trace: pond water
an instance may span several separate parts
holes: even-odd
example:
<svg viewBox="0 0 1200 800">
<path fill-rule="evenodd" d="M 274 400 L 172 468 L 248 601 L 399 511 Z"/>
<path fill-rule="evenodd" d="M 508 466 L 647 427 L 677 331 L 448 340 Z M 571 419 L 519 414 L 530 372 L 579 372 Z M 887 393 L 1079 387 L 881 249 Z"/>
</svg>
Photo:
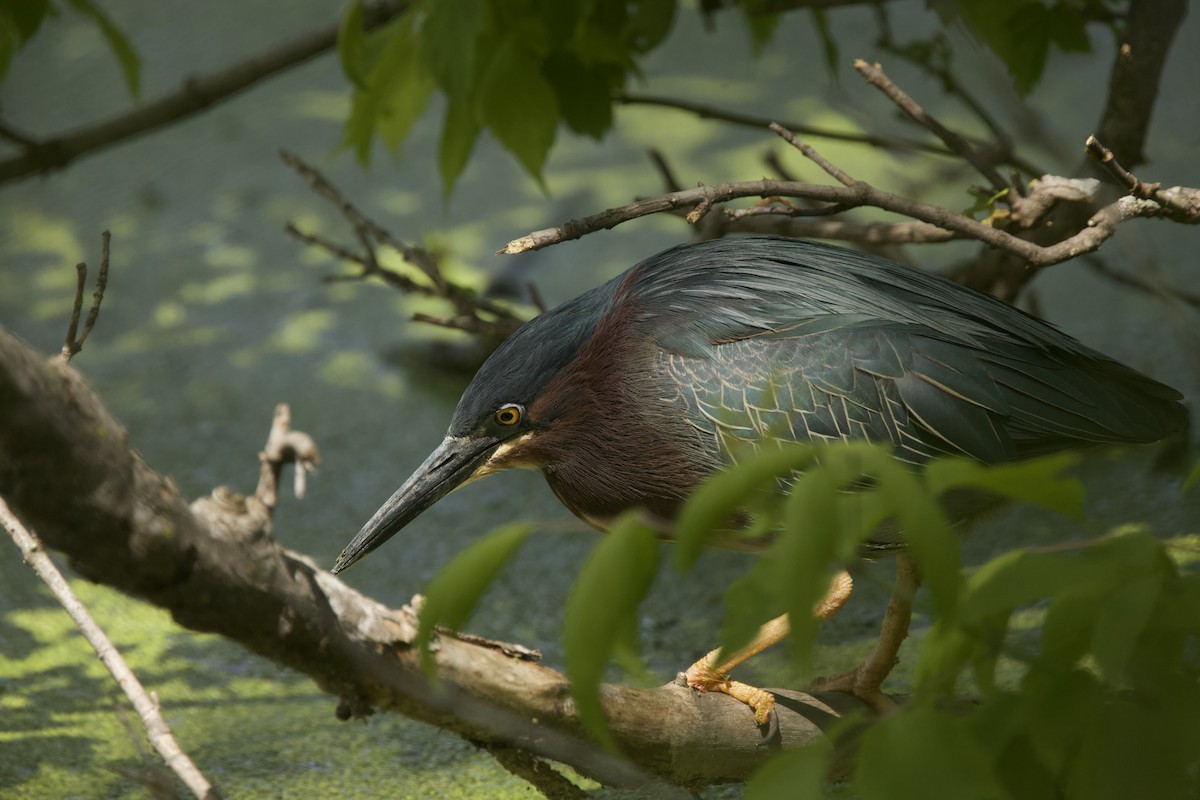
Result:
<svg viewBox="0 0 1200 800">
<path fill-rule="evenodd" d="M 490 254 L 515 236 L 662 190 L 643 151 L 662 146 L 685 184 L 758 177 L 775 137 L 635 107 L 619 111 L 619 134 L 599 143 L 562 136 L 551 158 L 544 195 L 494 143 L 484 139 L 453 198 L 443 203 L 434 165 L 440 114 L 426 115 L 398 162 L 380 150 L 368 172 L 337 148 L 349 97 L 335 58 L 326 56 L 263 84 L 210 112 L 82 160 L 60 173 L 0 187 L 0 323 L 48 353 L 60 348 L 73 292 L 75 262 L 98 264 L 100 231 L 113 231 L 110 284 L 97 327 L 77 361 L 148 461 L 194 498 L 223 483 L 250 492 L 275 402 L 290 402 L 295 426 L 314 435 L 324 458 L 304 500 L 284 499 L 275 526 L 281 542 L 328 565 L 361 524 L 438 442 L 468 375 L 429 366 L 428 342 L 455 338 L 407 320 L 415 309 L 439 312 L 378 285 L 322 282 L 343 268 L 284 235 L 285 222 L 347 242 L 351 231 L 276 156 L 285 147 L 316 163 L 363 210 L 399 237 L 439 248 L 452 275 L 482 286 L 500 275 L 519 285 L 531 279 L 553 304 L 688 236 L 676 218 L 646 219 L 538 253 L 505 260 Z M 299 679 L 212 637 L 194 637 L 138 603 L 78 581 L 80 591 L 162 701 L 182 743 L 229 795 L 445 796 L 526 790 L 489 761 L 452 737 L 398 718 L 346 726 L 333 721 L 334 701 Z M 108 699 L 111 689 L 14 552 L 0 564 L 0 796 L 145 796 L 137 783 L 104 768 L 137 760 Z M 540 648 L 559 665 L 558 617 L 572 577 L 596 537 L 568 516 L 535 473 L 517 472 L 482 481 L 443 500 L 345 578 L 388 605 L 405 603 L 452 554 L 500 522 L 534 518 L 543 529 L 502 575 L 469 629 Z M 888 130 L 896 125 L 890 108 L 845 67 L 831 87 L 807 16 L 790 18 L 758 59 L 738 22 L 724 18 L 711 35 L 686 11 L 666 47 L 647 62 L 644 90 L 824 125 Z M 169 4 L 128 0 L 105 5 L 142 55 L 145 99 L 330 20 L 330 4 L 308 0 L 278 7 L 249 3 Z M 1038 278 L 1037 293 L 1044 316 L 1091 344 L 1197 397 L 1195 314 L 1100 282 L 1081 266 L 1069 265 Z M 68 17 L 17 58 L 0 94 L 5 119 L 36 136 L 69 129 L 129 107 L 112 58 L 88 26 Z M 644 610 L 648 664 L 664 681 L 711 645 L 722 614 L 716 587 L 748 568 L 745 556 L 712 553 L 691 576 L 666 572 Z M 1143 177 L 1194 186 L 1197 106 L 1189 77 L 1200 73 L 1200 33 L 1192 20 L 1175 46 Z M 1196 532 L 1197 505 L 1176 502 L 1172 477 L 1151 472 L 1145 456 L 1088 467 L 1094 514 L 1104 523 L 1143 518 L 1165 532 Z M 1035 151 L 1051 169 L 1070 169 L 1098 111 L 1111 46 L 1097 39 L 1102 58 L 1056 58 L 1035 100 L 1068 161 Z M 1197 291 L 1196 232 L 1158 222 L 1128 224 L 1104 256 L 1123 270 L 1158 270 L 1166 281 Z M 873 569 L 862 596 L 826 631 L 825 668 L 849 667 L 875 632 L 887 570 Z M 1025 542 L 1064 534 L 1061 521 L 1018 510 L 992 522 L 966 545 L 970 560 Z M 844 145 L 815 143 L 857 176 L 895 188 L 926 180 L 927 163 L 914 158 L 866 157 Z M 871 15 L 855 12 L 834 18 L 844 63 L 870 52 Z M 768 655 L 745 671 L 750 680 L 798 681 L 782 658 Z M 937 90 L 908 70 L 888 65 L 891 75 L 928 101 Z M 934 198 L 964 206 L 958 180 Z M 933 249 L 908 254 L 940 265 L 950 257 Z M 915 6 L 904 27 L 931 24 Z M 797 159 L 789 161 L 802 178 L 821 179 Z M 965 118 L 951 104 L 947 121 Z"/>
</svg>

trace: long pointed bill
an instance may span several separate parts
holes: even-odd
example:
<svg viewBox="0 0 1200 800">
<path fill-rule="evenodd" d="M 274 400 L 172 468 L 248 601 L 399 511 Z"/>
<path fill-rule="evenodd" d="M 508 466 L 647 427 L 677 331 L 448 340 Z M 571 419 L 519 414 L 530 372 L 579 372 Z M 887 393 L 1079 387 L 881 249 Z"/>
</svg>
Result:
<svg viewBox="0 0 1200 800">
<path fill-rule="evenodd" d="M 469 481 L 502 442 L 495 439 L 475 439 L 447 436 L 414 473 L 371 518 L 342 552 L 331 572 L 337 574 L 346 569 L 382 544 L 437 501 L 459 486 Z"/>
</svg>

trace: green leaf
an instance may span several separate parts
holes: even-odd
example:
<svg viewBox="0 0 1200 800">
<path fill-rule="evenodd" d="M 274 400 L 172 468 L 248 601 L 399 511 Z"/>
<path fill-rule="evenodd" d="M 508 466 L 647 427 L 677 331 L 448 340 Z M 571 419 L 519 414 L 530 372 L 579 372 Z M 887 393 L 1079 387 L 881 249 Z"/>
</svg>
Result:
<svg viewBox="0 0 1200 800">
<path fill-rule="evenodd" d="M 554 139 L 559 118 L 559 108 L 553 89 L 541 74 L 538 63 L 516 36 L 509 36 L 502 42 L 487 66 L 479 92 L 481 119 L 507 150 L 514 155 L 532 177 L 541 184 L 541 170 Z"/>
<path fill-rule="evenodd" d="M 360 87 L 365 87 L 370 63 L 370 59 L 363 19 L 363 0 L 353 0 L 343 17 L 339 26 L 337 41 L 338 54 L 344 73 L 351 82 Z"/>
<path fill-rule="evenodd" d="M 1181 493 L 1185 492 L 1192 488 L 1193 486 L 1200 485 L 1200 462 L 1197 463 L 1185 479 L 1181 487 Z"/>
<path fill-rule="evenodd" d="M 0 0 L 0 80 L 4 77 L 15 54 L 37 31 L 45 18 L 52 10 L 47 0 Z"/>
<path fill-rule="evenodd" d="M 629 21 L 629 42 L 632 50 L 639 53 L 649 52 L 662 43 L 672 28 L 676 11 L 676 0 L 639 0 Z"/>
<path fill-rule="evenodd" d="M 600 683 L 609 660 L 622 646 L 628 653 L 631 634 L 636 638 L 637 608 L 650 586 L 658 568 L 658 536 L 640 521 L 636 512 L 621 517 L 601 539 L 588 558 L 573 585 L 564 609 L 563 630 L 564 660 L 580 719 L 586 729 L 605 747 L 615 750 L 615 743 L 608 729 L 599 692 Z"/>
<path fill-rule="evenodd" d="M 573 131 L 599 139 L 611 128 L 613 119 L 612 104 L 612 90 L 620 79 L 620 72 L 611 66 L 603 65 L 586 65 L 571 53 L 560 52 L 552 54 L 547 58 L 543 70 L 543 74 L 555 92 L 563 120 Z"/>
<path fill-rule="evenodd" d="M 1157 604 L 1163 581 L 1162 573 L 1151 573 L 1126 582 L 1106 594 L 1096 616 L 1092 639 L 1092 649 L 1098 666 L 1106 681 L 1113 686 L 1121 686 L 1125 680 L 1127 668 L 1139 639 L 1145 631 Z"/>
<path fill-rule="evenodd" d="M 358 160 L 365 165 L 369 163 L 372 141 L 375 134 L 395 153 L 425 109 L 434 86 L 420 56 L 418 39 L 414 33 L 415 15 L 409 14 L 391 22 L 382 33 L 385 41 L 378 59 L 371 67 L 364 86 L 355 91 L 344 133 L 344 143 L 354 148 Z"/>
<path fill-rule="evenodd" d="M 819 35 L 825 62 L 830 78 L 836 81 L 838 65 L 840 61 L 840 55 L 837 43 L 833 36 L 827 13 L 824 9 L 817 7 L 810 10 L 814 28 Z"/>
<path fill-rule="evenodd" d="M 746 504 L 753 492 L 761 490 L 776 491 L 780 479 L 811 464 L 814 458 L 814 450 L 809 446 L 798 445 L 775 449 L 767 449 L 708 478 L 692 495 L 681 510 L 674 529 L 676 540 L 674 565 L 681 571 L 691 568 L 714 532 L 729 524 L 734 513 Z"/>
<path fill-rule="evenodd" d="M 525 541 L 532 529 L 529 524 L 515 524 L 500 528 L 488 534 L 459 553 L 431 579 L 426 592 L 424 604 L 419 614 L 417 635 L 414 644 L 420 654 L 423 667 L 427 670 L 432 669 L 432 658 L 428 648 L 435 624 L 456 629 L 467 621 L 482 595 L 493 582 L 499 571 Z"/>
<path fill-rule="evenodd" d="M 953 619 L 957 609 L 961 583 L 960 540 L 950 523 L 937 498 L 937 494 L 930 489 L 927 482 L 894 459 L 883 459 L 881 454 L 874 469 L 879 483 L 879 490 L 892 508 L 896 508 L 896 516 L 909 551 L 920 568 L 923 582 L 929 587 L 935 610 L 943 619 Z"/>
<path fill-rule="evenodd" d="M 822 739 L 816 743 L 799 750 L 784 752 L 771 759 L 755 773 L 745 788 L 744 800 L 779 800 L 783 798 L 819 798 L 825 796 L 824 787 L 825 777 L 828 772 L 832 748 L 828 740 Z"/>
<path fill-rule="evenodd" d="M 461 99 L 450 98 L 446 106 L 445 120 L 442 127 L 439 149 L 438 166 L 443 185 L 443 199 L 448 198 L 452 192 L 468 161 L 471 153 L 481 131 L 481 127 L 474 114 L 471 104 Z"/>
<path fill-rule="evenodd" d="M 1042 625 L 1041 638 L 1042 645 L 1041 658 L 1048 663 L 1067 669 L 1074 667 L 1086 653 L 1093 638 L 1092 633 L 1100 598 L 1092 586 L 1066 585 L 1054 596 L 1048 608 Z"/>
<path fill-rule="evenodd" d="M 91 19 L 99 29 L 120 65 L 128 90 L 134 98 L 138 97 L 140 89 L 140 61 L 129 40 L 121 30 L 115 26 L 104 12 L 90 0 L 66 0 L 70 5 L 83 15 Z"/>
<path fill-rule="evenodd" d="M 771 6 L 770 0 L 744 0 L 740 3 L 751 42 L 752 50 L 756 56 L 761 54 L 764 48 L 770 43 L 781 20 L 781 14 L 777 12 L 772 12 L 768 10 Z"/>
<path fill-rule="evenodd" d="M 585 8 L 585 4 L 577 2 L 563 2 L 563 0 L 535 0 L 536 4 L 534 12 L 542 22 L 549 37 L 559 43 L 569 43 L 573 39 Z"/>
<path fill-rule="evenodd" d="M 1051 44 L 1067 52 L 1086 51 L 1089 47 L 1086 29 L 1087 18 L 1075 2 L 1061 0 L 1048 7 L 1039 0 L 1011 0 L 1001 3 L 994 0 L 955 0 L 954 7 L 959 10 L 973 33 L 991 49 L 1005 64 L 1017 90 L 1023 94 L 1032 90 L 1042 76 Z"/>
<path fill-rule="evenodd" d="M 723 652 L 735 652 L 750 643 L 761 626 L 768 621 L 784 613 L 787 609 L 779 590 L 781 586 L 770 568 L 773 554 L 769 553 L 756 560 L 751 570 L 731 583 L 723 596 L 726 615 L 720 633 L 720 647 Z"/>
<path fill-rule="evenodd" d="M 429 71 L 438 84 L 452 101 L 467 102 L 475 79 L 475 60 L 479 51 L 478 38 L 488 23 L 489 14 L 486 0 L 439 0 L 430 4 L 430 9 L 421 31 L 423 55 Z"/>
<path fill-rule="evenodd" d="M 959 627 L 938 619 L 931 627 L 921 645 L 914 674 L 914 684 L 919 698 L 938 698 L 951 695 L 963 670 L 975 652 L 975 640 Z"/>
<path fill-rule="evenodd" d="M 1085 492 L 1082 483 L 1076 479 L 1062 477 L 1061 473 L 1078 463 L 1078 455 L 1071 453 L 1060 453 L 1023 462 L 988 466 L 974 461 L 956 458 L 935 460 L 929 463 L 925 471 L 925 481 L 935 493 L 940 495 L 953 488 L 972 487 L 983 489 L 1019 501 L 1033 503 L 1076 519 L 1083 518 Z"/>
<path fill-rule="evenodd" d="M 864 734 L 853 784 L 860 800 L 894 800 L 898 798 L 921 798 L 925 800 L 961 800 L 965 798 L 996 798 L 1004 796 L 994 770 L 994 762 L 972 734 L 968 720 L 956 717 L 953 713 L 919 706 L 904 709 L 886 718 Z"/>
</svg>

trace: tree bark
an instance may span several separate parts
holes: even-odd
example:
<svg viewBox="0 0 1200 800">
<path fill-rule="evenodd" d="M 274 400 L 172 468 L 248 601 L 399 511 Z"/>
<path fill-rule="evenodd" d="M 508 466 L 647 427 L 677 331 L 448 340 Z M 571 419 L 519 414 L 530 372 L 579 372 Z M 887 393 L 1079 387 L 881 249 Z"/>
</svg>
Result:
<svg viewBox="0 0 1200 800">
<path fill-rule="evenodd" d="M 509 742 L 568 764 L 609 784 L 633 786 L 665 782 L 692 787 L 745 779 L 775 751 L 809 746 L 824 738 L 824 730 L 846 712 L 864 707 L 852 697 L 836 693 L 818 697 L 790 691 L 777 691 L 778 734 L 765 739 L 747 707 L 722 694 L 696 694 L 674 683 L 649 691 L 606 685 L 602 693 L 613 734 L 634 768 L 585 743 L 565 675 L 545 666 L 508 655 L 502 649 L 443 635 L 436 640 L 437 687 L 425 680 L 412 645 L 417 626 L 411 608 L 392 609 L 360 594 L 301 554 L 282 548 L 272 537 L 270 510 L 255 497 L 241 497 L 222 487 L 188 506 L 171 480 L 153 471 L 131 448 L 126 433 L 79 372 L 58 357 L 48 359 L 0 327 L 0 496 L 49 546 L 63 552 L 81 575 L 164 607 L 184 627 L 226 636 L 260 655 L 308 675 L 323 690 L 342 699 L 339 716 L 361 716 L 375 709 L 401 713 L 483 743 Z"/>
</svg>

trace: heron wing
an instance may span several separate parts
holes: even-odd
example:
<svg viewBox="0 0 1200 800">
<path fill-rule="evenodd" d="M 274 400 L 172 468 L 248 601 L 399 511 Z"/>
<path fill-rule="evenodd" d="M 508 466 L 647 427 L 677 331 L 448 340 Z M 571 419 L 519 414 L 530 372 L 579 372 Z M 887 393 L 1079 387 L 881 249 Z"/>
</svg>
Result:
<svg viewBox="0 0 1200 800">
<path fill-rule="evenodd" d="M 663 356 L 674 401 L 685 404 L 695 425 L 727 454 L 733 441 L 865 439 L 892 443 L 899 457 L 917 463 L 939 454 L 967 455 L 990 464 L 1095 443 L 1154 441 L 1182 428 L 1187 416 L 1174 390 L 1096 352 L 1049 325 L 991 297 L 938 277 L 863 253 L 788 239 L 728 239 L 668 252 L 635 268 L 623 298 L 632 301 Z"/>
</svg>

